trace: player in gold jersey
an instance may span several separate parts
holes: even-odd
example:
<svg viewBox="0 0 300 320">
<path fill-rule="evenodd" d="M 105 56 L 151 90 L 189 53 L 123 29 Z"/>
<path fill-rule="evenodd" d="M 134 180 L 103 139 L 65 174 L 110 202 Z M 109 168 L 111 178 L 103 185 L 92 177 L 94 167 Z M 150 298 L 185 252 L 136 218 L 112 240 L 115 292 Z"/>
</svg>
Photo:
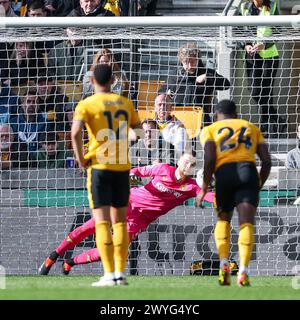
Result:
<svg viewBox="0 0 300 320">
<path fill-rule="evenodd" d="M 76 107 L 72 127 L 72 142 L 75 155 L 80 167 L 88 168 L 87 185 L 89 201 L 96 224 L 96 244 L 101 256 L 105 275 L 99 281 L 92 284 L 94 286 L 110 286 L 127 284 L 124 273 L 127 259 L 129 242 L 126 224 L 126 217 L 129 194 L 129 171 L 131 167 L 128 156 L 128 129 L 140 127 L 140 121 L 131 101 L 126 98 L 110 92 L 112 80 L 112 71 L 109 65 L 97 65 L 94 70 L 93 83 L 96 94 L 81 101 Z M 84 156 L 82 138 L 84 124 L 87 130 L 89 138 L 89 146 L 88 151 Z M 113 237 L 111 231 L 112 224 Z"/>
<path fill-rule="evenodd" d="M 245 120 L 237 119 L 236 104 L 229 100 L 223 100 L 217 106 L 217 121 L 211 125 L 206 127 L 202 130 L 200 139 L 204 149 L 204 173 L 202 191 L 198 196 L 196 202 L 198 206 L 202 203 L 203 198 L 207 191 L 213 175 L 215 175 L 216 193 L 216 200 L 218 219 L 214 232 L 216 244 L 219 253 L 220 265 L 219 281 L 220 285 L 230 285 L 230 268 L 228 263 L 230 243 L 230 223 L 235 206 L 239 216 L 240 230 L 238 244 L 239 248 L 240 264 L 238 279 L 238 286 L 250 286 L 248 267 L 250 261 L 254 239 L 254 219 L 259 200 L 259 191 L 263 186 L 269 175 L 271 167 L 271 158 L 263 137 L 259 129 L 253 124 Z M 255 155 L 258 155 L 261 161 L 261 169 L 258 175 L 255 163 Z"/>
</svg>

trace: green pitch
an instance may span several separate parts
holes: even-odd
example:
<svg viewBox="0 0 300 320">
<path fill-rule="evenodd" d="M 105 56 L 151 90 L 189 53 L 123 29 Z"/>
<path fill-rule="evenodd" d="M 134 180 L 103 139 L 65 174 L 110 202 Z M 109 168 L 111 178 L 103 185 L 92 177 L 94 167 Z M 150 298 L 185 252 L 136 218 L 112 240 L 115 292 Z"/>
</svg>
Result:
<svg viewBox="0 0 300 320">
<path fill-rule="evenodd" d="M 91 283 L 99 279 L 93 276 L 71 276 L 67 277 L 59 276 L 49 276 L 45 277 L 31 276 L 9 276 L 6 280 L 6 290 L 0 290 L 0 299 L 87 299 L 112 299 L 116 300 L 121 299 L 130 299 L 134 300 L 143 299 L 194 299 L 198 300 L 205 299 L 283 299 L 300 299 L 300 289 L 296 290 L 292 288 L 292 277 L 252 277 L 251 280 L 252 287 L 246 288 L 238 288 L 235 282 L 237 277 L 232 277 L 232 285 L 229 287 L 220 287 L 217 283 L 217 277 L 201 276 L 150 276 L 128 277 L 129 286 L 104 288 L 95 288 L 91 287 Z"/>
</svg>

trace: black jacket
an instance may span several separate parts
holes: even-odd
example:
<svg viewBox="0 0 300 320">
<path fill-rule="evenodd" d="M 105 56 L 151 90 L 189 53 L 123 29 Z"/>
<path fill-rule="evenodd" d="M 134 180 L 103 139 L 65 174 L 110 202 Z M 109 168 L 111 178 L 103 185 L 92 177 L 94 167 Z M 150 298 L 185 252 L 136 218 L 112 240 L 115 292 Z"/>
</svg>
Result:
<svg viewBox="0 0 300 320">
<path fill-rule="evenodd" d="M 199 60 L 198 68 L 195 74 L 191 75 L 186 73 L 183 67 L 181 67 L 169 76 L 167 88 L 171 90 L 174 97 L 174 101 L 175 105 L 180 106 L 197 106 L 204 107 L 211 102 L 215 90 L 225 90 L 229 89 L 230 85 L 229 80 L 222 76 L 218 74 L 215 70 L 208 68 L 204 66 L 201 60 Z M 207 79 L 204 83 L 200 84 L 196 84 L 196 78 L 202 74 L 206 74 Z"/>
<path fill-rule="evenodd" d="M 73 10 L 79 6 L 79 0 L 46 0 L 45 3 L 47 5 L 51 5 L 57 10 L 52 14 L 55 16 L 68 16 L 72 10 Z"/>
</svg>

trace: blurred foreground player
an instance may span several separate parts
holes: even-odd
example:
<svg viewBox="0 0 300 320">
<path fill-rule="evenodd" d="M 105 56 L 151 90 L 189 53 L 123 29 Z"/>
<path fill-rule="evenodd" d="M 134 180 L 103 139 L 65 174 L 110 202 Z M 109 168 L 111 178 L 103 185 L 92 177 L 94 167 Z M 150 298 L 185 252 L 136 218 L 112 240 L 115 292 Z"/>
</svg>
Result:
<svg viewBox="0 0 300 320">
<path fill-rule="evenodd" d="M 235 206 L 238 213 L 240 229 L 238 243 L 239 248 L 240 264 L 239 272 L 237 281 L 239 286 L 250 286 L 248 266 L 250 261 L 254 239 L 254 219 L 259 201 L 259 192 L 269 175 L 271 167 L 271 158 L 263 137 L 259 129 L 253 124 L 245 120 L 238 119 L 235 102 L 228 100 L 223 100 L 217 106 L 217 121 L 213 124 L 204 128 L 201 134 L 201 143 L 204 148 L 204 173 L 202 191 L 196 199 L 196 204 L 200 205 L 206 193 L 214 173 L 215 177 L 216 191 L 216 201 L 218 217 L 218 221 L 215 228 L 215 238 L 216 244 L 219 254 L 220 262 L 219 285 L 230 285 L 230 269 L 228 260 L 229 256 L 230 240 L 230 223 Z M 258 175 L 255 163 L 255 155 L 258 155 L 261 161 L 261 169 Z"/>
<path fill-rule="evenodd" d="M 183 154 L 178 161 L 178 167 L 171 166 L 167 164 L 159 164 L 135 168 L 130 171 L 133 177 L 154 177 L 146 186 L 131 188 L 127 217 L 127 228 L 129 235 L 130 242 L 134 240 L 138 234 L 146 230 L 148 225 L 177 206 L 181 205 L 188 199 L 196 196 L 201 190 L 195 180 L 189 177 L 193 173 L 196 163 L 196 158 L 190 154 Z M 91 219 L 73 231 L 68 236 L 44 262 L 39 271 L 40 275 L 47 275 L 59 256 L 62 257 L 66 251 L 72 249 L 87 237 L 95 233 L 95 220 Z M 99 252 L 96 248 L 87 251 L 80 255 L 66 261 L 63 265 L 63 273 L 68 274 L 74 265 L 90 263 L 101 260 Z M 208 192 L 203 200 L 212 203 L 214 200 L 214 194 Z"/>
<path fill-rule="evenodd" d="M 125 277 L 125 272 L 129 240 L 126 225 L 126 219 L 129 196 L 129 171 L 131 166 L 128 155 L 128 134 L 129 128 L 140 128 L 140 121 L 131 101 L 124 97 L 111 92 L 112 76 L 112 68 L 107 65 L 96 65 L 92 79 L 96 94 L 81 101 L 76 107 L 71 131 L 72 143 L 75 155 L 80 167 L 88 169 L 87 185 L 90 207 L 95 220 L 96 240 L 97 247 L 101 255 L 104 271 L 104 275 L 99 281 L 92 284 L 92 286 L 110 286 L 127 284 Z M 82 133 L 85 124 L 89 138 L 89 150 L 87 154 L 83 155 L 83 146 Z M 112 236 L 111 227 L 114 232 Z"/>
</svg>

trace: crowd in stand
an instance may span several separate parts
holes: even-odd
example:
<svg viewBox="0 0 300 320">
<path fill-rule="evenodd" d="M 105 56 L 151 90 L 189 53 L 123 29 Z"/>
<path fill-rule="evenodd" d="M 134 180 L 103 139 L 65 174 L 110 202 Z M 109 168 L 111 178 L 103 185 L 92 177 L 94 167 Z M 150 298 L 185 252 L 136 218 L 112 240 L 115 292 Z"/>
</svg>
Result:
<svg viewBox="0 0 300 320">
<path fill-rule="evenodd" d="M 32 17 L 36 17 L 55 16 L 59 17 L 70 16 L 74 17 L 83 16 L 130 16 L 130 0 L 46 0 L 42 1 L 26 0 L 18 0 L 14 1 L 8 0 L 0 0 L 0 5 L 4 8 L 0 11 L 7 17 L 27 16 Z M 137 0 L 138 10 L 138 15 L 155 15 L 157 0 Z"/>
<path fill-rule="evenodd" d="M 72 156 L 70 132 L 73 114 L 77 101 L 72 100 L 60 87 L 59 82 L 70 81 L 74 83 L 82 76 L 81 100 L 93 94 L 92 81 L 94 66 L 98 64 L 107 64 L 112 67 L 113 77 L 112 92 L 131 98 L 131 85 L 127 75 L 112 49 L 119 44 L 96 40 L 76 39 L 76 28 L 67 28 L 68 40 L 62 41 L 0 43 L 0 138 L 1 170 L 15 168 L 63 168 L 67 165 L 65 159 Z M 171 112 L 175 106 L 199 108 L 203 108 L 203 125 L 212 123 L 212 101 L 216 90 L 228 90 L 231 85 L 230 81 L 205 64 L 201 58 L 201 53 L 196 43 L 190 42 L 180 47 L 178 54 L 179 65 L 169 72 L 168 79 L 158 92 L 154 104 L 155 118 L 143 120 L 144 139 L 131 147 L 131 155 L 134 165 L 143 165 L 166 161 L 174 165 L 178 156 L 187 148 L 188 136 L 186 128 Z M 129 0 L 122 0 L 26 1 L 18 1 L 0 0 L 0 13 L 8 17 L 21 16 L 37 17 L 56 16 L 129 16 Z M 139 0 L 139 15 L 154 15 L 157 1 L 149 0 Z M 82 74 L 86 48 L 97 48 L 93 58 L 93 62 L 85 74 Z M 245 43 L 245 49 L 250 50 Z M 263 104 L 259 99 L 258 105 Z"/>
</svg>

